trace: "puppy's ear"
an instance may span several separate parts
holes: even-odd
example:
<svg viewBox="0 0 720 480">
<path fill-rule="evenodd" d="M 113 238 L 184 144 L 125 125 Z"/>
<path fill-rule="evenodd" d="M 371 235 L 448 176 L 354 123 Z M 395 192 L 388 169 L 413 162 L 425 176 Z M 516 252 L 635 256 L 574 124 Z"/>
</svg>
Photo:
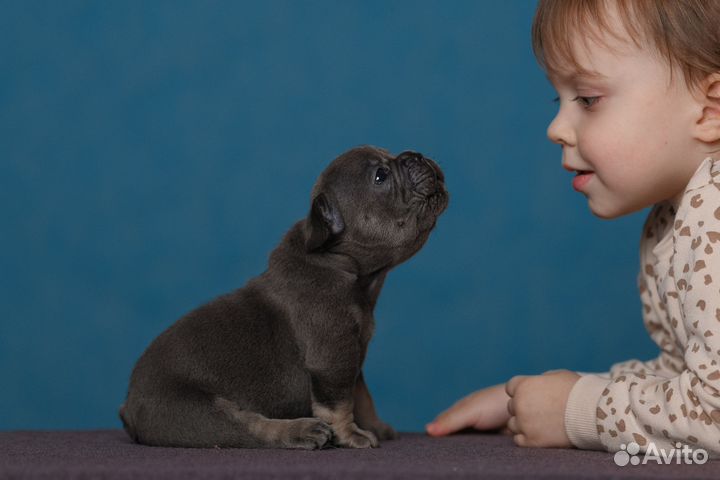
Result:
<svg viewBox="0 0 720 480">
<path fill-rule="evenodd" d="M 313 251 L 326 243 L 332 235 L 336 235 L 344 230 L 345 225 L 333 195 L 324 193 L 320 193 L 313 199 L 311 208 L 305 226 L 306 240 L 305 244 L 307 252 Z"/>
</svg>

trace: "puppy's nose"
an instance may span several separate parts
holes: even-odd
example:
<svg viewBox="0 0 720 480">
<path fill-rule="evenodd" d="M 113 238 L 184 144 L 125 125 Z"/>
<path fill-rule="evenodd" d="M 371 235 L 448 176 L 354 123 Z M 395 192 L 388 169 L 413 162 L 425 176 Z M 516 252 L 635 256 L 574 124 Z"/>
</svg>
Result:
<svg viewBox="0 0 720 480">
<path fill-rule="evenodd" d="M 429 158 L 424 158 L 424 160 L 434 171 L 438 180 L 442 182 L 444 182 L 445 178 L 443 173 L 439 166 L 434 161 Z"/>
<path fill-rule="evenodd" d="M 419 152 L 407 151 L 398 155 L 398 159 L 403 167 L 409 168 L 418 167 L 422 167 L 429 168 L 434 174 L 436 179 L 443 183 L 445 179 L 443 172 L 437 164 L 429 158 L 425 157 Z"/>
<path fill-rule="evenodd" d="M 404 167 L 413 162 L 423 161 L 424 159 L 423 155 L 420 152 L 406 151 L 398 155 L 398 159 Z"/>
</svg>

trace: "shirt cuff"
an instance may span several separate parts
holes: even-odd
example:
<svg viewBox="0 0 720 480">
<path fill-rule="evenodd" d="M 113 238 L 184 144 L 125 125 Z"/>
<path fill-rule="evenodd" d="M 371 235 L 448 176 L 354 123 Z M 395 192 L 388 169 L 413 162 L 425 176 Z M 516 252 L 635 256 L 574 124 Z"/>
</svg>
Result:
<svg viewBox="0 0 720 480">
<path fill-rule="evenodd" d="M 583 374 L 570 391 L 564 415 L 565 425 L 565 431 L 570 442 L 579 449 L 594 450 L 601 450 L 605 449 L 599 437 L 596 424 L 597 406 L 603 391 L 610 383 L 609 379 L 593 374 Z"/>
<path fill-rule="evenodd" d="M 576 371 L 575 373 L 582 376 L 591 375 L 600 376 L 598 377 L 606 378 L 609 380 L 611 379 L 610 374 L 609 372 L 582 372 Z"/>
</svg>

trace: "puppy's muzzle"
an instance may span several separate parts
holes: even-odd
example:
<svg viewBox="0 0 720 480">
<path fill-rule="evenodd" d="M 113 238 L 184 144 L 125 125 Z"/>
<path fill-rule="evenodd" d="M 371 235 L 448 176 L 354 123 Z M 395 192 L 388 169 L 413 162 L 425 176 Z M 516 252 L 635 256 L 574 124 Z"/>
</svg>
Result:
<svg viewBox="0 0 720 480">
<path fill-rule="evenodd" d="M 444 176 L 438 165 L 430 159 L 425 157 L 421 154 L 416 152 L 407 151 L 400 154 L 397 159 L 406 174 L 412 190 L 426 197 L 430 196 L 444 190 Z"/>
</svg>

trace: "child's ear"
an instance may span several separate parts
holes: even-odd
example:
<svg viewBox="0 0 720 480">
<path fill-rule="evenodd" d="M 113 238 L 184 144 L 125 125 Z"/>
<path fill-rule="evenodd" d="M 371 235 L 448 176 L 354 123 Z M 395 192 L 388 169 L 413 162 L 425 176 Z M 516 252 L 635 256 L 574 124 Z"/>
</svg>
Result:
<svg viewBox="0 0 720 480">
<path fill-rule="evenodd" d="M 699 102 L 702 109 L 702 114 L 695 124 L 694 133 L 694 137 L 699 140 L 706 143 L 715 143 L 720 141 L 720 72 L 709 75 L 702 83 L 701 86 Z"/>
</svg>

